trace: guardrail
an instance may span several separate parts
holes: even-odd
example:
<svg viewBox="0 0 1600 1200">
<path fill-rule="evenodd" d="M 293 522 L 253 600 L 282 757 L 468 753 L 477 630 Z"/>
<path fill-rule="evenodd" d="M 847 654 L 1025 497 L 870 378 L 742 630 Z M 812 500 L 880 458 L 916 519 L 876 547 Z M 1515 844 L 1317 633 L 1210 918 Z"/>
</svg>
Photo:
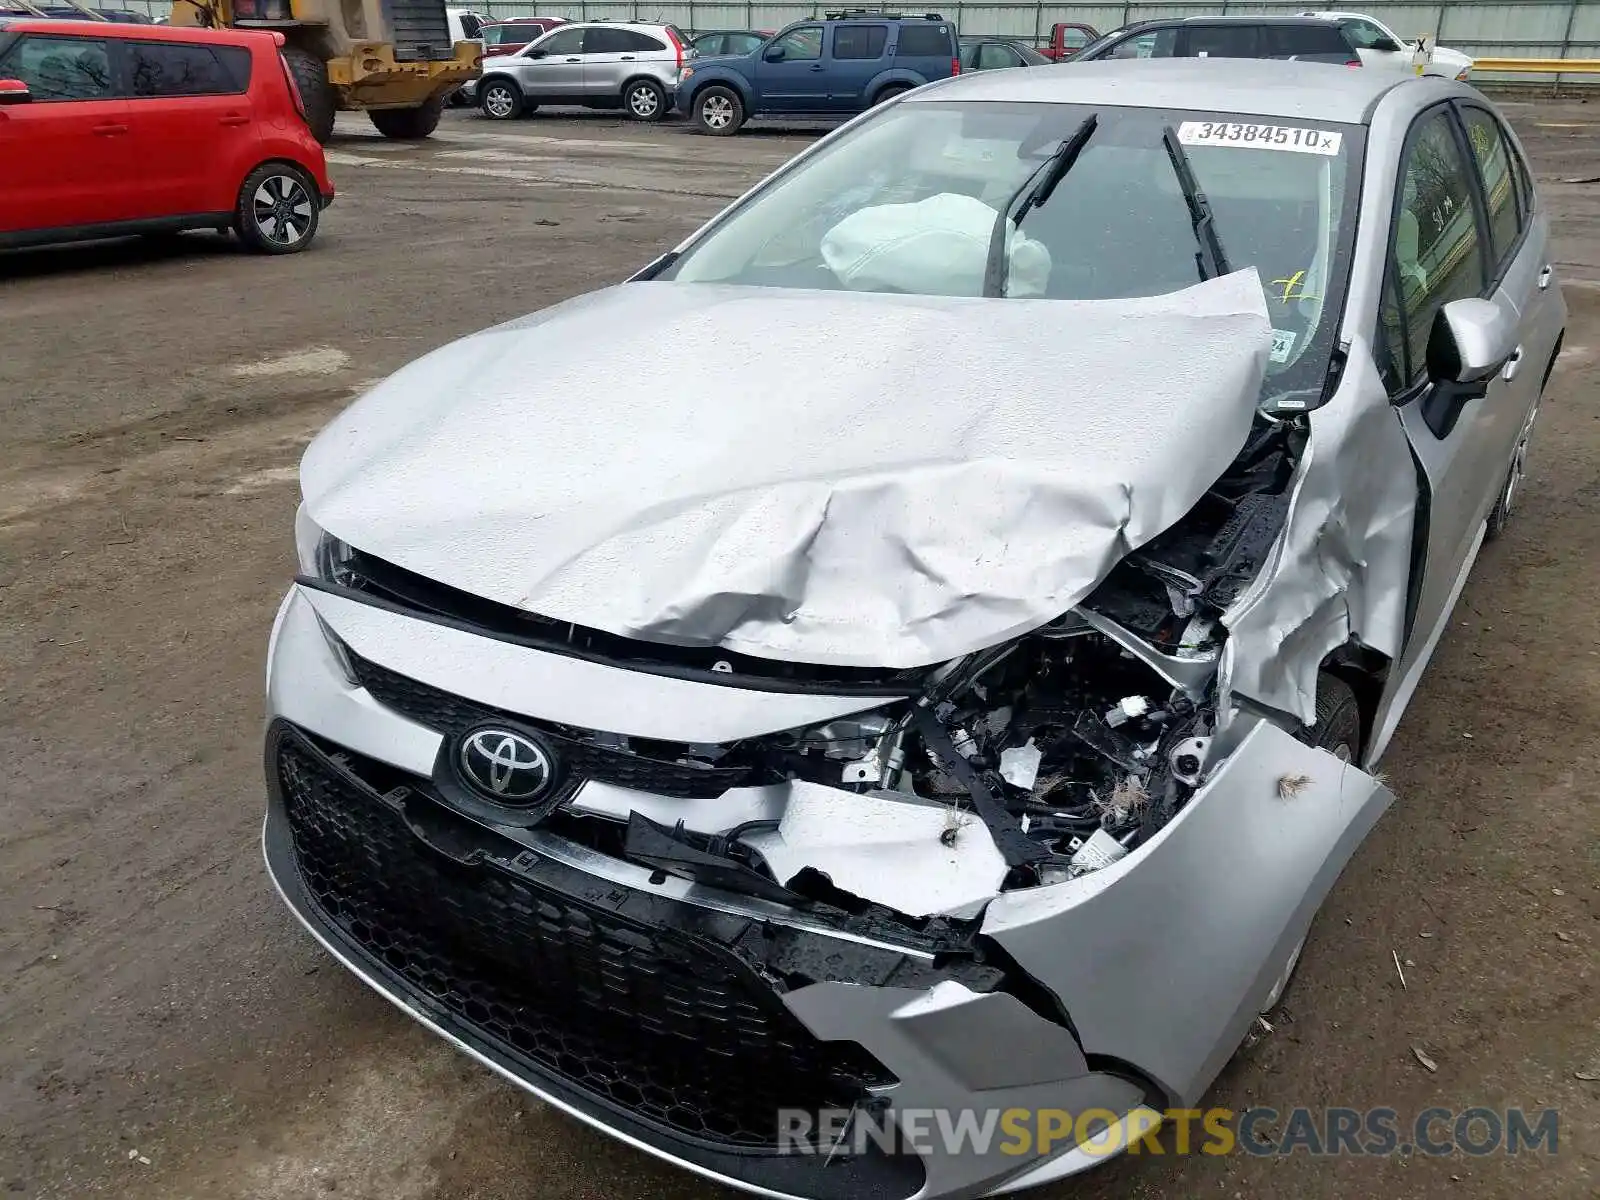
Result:
<svg viewBox="0 0 1600 1200">
<path fill-rule="evenodd" d="M 1573 74 L 1600 75 L 1600 59 L 1522 58 L 1507 58 L 1475 57 L 1473 65 L 1473 72 L 1520 74 Z"/>
</svg>

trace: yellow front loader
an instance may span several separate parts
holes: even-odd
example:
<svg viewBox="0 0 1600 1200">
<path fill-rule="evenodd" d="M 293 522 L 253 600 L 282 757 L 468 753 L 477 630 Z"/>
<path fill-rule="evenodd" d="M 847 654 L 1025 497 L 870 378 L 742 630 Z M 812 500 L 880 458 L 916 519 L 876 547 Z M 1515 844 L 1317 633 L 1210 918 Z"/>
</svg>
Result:
<svg viewBox="0 0 1600 1200">
<path fill-rule="evenodd" d="M 300 92 L 311 128 L 318 141 L 326 141 L 332 130 L 335 110 L 366 110 L 375 127 L 385 136 L 403 139 L 425 138 L 436 128 L 447 95 L 480 71 L 482 45 L 478 41 L 453 39 L 444 0 L 174 0 L 171 25 L 252 28 L 280 31 L 285 38 L 284 56 Z"/>
</svg>

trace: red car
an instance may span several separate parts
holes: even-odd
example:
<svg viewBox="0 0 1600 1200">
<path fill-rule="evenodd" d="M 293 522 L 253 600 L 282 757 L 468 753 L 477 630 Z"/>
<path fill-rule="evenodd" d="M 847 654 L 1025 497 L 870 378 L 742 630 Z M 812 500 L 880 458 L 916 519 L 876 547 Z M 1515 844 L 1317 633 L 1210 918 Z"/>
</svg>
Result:
<svg viewBox="0 0 1600 1200">
<path fill-rule="evenodd" d="M 252 250 L 290 254 L 309 245 L 334 194 L 322 150 L 306 124 L 301 98 L 280 55 L 281 33 L 34 19 L 0 20 L 0 247 L 200 228 L 233 229 Z"/>
<path fill-rule="evenodd" d="M 526 18 L 512 18 L 482 26 L 478 36 L 484 41 L 484 57 L 490 57 L 513 54 L 552 29 L 567 23 L 566 18 L 552 17 L 530 17 Z"/>
</svg>

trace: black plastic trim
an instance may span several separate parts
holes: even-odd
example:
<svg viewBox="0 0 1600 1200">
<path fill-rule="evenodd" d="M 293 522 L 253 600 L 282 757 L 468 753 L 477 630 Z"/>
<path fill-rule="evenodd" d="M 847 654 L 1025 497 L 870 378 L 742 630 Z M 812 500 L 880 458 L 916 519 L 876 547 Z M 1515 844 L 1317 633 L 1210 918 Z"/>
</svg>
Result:
<svg viewBox="0 0 1600 1200">
<path fill-rule="evenodd" d="M 364 591 L 340 585 L 302 573 L 295 578 L 298 585 L 415 619 L 496 641 L 623 670 L 748 691 L 875 698 L 887 701 L 918 695 L 919 687 L 906 685 L 896 687 L 824 680 L 804 681 L 764 677 L 730 672 L 726 673 L 649 661 L 621 660 L 568 645 L 518 635 L 454 617 L 401 604 Z"/>
<path fill-rule="evenodd" d="M 124 237 L 145 234 L 175 232 L 192 229 L 211 229 L 224 230 L 231 227 L 235 216 L 231 213 L 201 213 L 184 215 L 0 233 L 0 250 L 70 242 Z"/>
</svg>

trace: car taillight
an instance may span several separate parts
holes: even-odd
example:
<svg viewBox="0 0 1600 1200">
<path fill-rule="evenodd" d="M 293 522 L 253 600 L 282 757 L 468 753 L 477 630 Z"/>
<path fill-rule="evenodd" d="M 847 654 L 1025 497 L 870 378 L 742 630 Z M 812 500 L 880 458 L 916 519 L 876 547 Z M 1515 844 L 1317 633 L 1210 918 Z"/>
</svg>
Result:
<svg viewBox="0 0 1600 1200">
<path fill-rule="evenodd" d="M 1359 58 L 1355 58 L 1347 61 L 1344 65 L 1348 68 L 1360 68 L 1363 64 Z"/>
<path fill-rule="evenodd" d="M 301 119 L 309 124 L 309 119 L 300 90 L 285 58 L 280 54 L 280 64 L 295 107 Z"/>
<path fill-rule="evenodd" d="M 961 71 L 961 66 L 959 58 L 952 58 L 952 76 L 959 75 Z"/>
<path fill-rule="evenodd" d="M 669 27 L 665 30 L 675 50 L 677 68 L 681 71 L 684 62 L 685 48 L 673 28 Z"/>
</svg>

